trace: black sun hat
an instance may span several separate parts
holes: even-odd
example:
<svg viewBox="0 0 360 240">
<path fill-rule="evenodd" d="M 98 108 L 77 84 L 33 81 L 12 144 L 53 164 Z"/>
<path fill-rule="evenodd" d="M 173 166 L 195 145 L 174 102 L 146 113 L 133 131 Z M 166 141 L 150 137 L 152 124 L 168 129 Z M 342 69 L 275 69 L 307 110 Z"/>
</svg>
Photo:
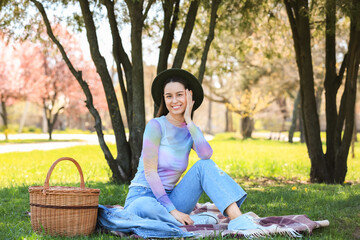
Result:
<svg viewBox="0 0 360 240">
<path fill-rule="evenodd" d="M 192 90 L 193 94 L 193 99 L 195 102 L 193 108 L 193 110 L 197 109 L 201 104 L 203 100 L 204 96 L 203 89 L 200 82 L 198 80 L 194 75 L 187 71 L 182 69 L 176 68 L 172 68 L 164 71 L 163 71 L 156 76 L 152 84 L 151 92 L 152 94 L 153 99 L 156 105 L 159 107 L 161 102 L 161 98 L 163 97 L 163 93 L 164 85 L 165 81 L 173 77 L 180 77 L 185 80 L 188 84 L 189 90 Z"/>
</svg>

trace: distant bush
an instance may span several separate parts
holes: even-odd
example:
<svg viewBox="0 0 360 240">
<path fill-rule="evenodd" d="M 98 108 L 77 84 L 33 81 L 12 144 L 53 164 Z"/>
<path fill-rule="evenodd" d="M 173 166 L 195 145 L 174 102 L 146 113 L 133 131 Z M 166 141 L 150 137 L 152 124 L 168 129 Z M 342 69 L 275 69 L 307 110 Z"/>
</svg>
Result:
<svg viewBox="0 0 360 240">
<path fill-rule="evenodd" d="M 65 130 L 61 130 L 55 129 L 53 131 L 54 134 L 89 134 L 93 133 L 92 131 L 88 130 L 76 129 L 72 129 L 66 128 Z"/>
<path fill-rule="evenodd" d="M 39 128 L 32 126 L 28 126 L 30 127 L 25 127 L 22 129 L 22 133 L 42 133 L 42 130 Z"/>
<path fill-rule="evenodd" d="M 33 126 L 25 126 L 24 128 L 23 126 L 21 133 L 42 133 L 42 130 L 40 128 Z M 14 124 L 10 124 L 12 125 L 9 125 L 7 130 L 8 134 L 15 134 L 19 132 L 19 125 Z M 3 133 L 4 133 L 4 126 L 1 126 L 0 128 L 0 132 Z"/>
</svg>

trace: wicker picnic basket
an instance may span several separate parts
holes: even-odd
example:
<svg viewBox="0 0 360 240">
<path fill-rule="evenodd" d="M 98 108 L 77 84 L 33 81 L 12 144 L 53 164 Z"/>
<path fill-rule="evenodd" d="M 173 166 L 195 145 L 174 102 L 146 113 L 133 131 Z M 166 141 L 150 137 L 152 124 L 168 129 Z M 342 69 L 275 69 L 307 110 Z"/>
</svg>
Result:
<svg viewBox="0 0 360 240">
<path fill-rule="evenodd" d="M 31 215 L 31 222 L 33 230 L 39 233 L 43 233 L 53 235 L 65 236 L 88 235 L 94 232 L 96 225 L 98 206 L 98 202 L 100 190 L 98 189 L 85 188 L 84 178 L 81 167 L 76 160 L 68 157 L 64 157 L 55 161 L 50 168 L 47 174 L 44 186 L 33 186 L 29 187 Z M 69 160 L 75 164 L 80 174 L 80 187 L 49 186 L 49 180 L 53 170 L 58 163 L 65 160 Z"/>
</svg>

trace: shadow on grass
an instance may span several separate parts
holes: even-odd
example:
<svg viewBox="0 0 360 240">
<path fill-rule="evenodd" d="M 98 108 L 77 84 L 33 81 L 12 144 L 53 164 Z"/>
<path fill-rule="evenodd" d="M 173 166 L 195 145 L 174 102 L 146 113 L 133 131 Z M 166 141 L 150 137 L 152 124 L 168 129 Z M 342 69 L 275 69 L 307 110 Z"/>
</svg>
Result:
<svg viewBox="0 0 360 240">
<path fill-rule="evenodd" d="M 243 212 L 253 211 L 261 217 L 298 214 L 307 214 L 311 220 L 322 220 L 326 219 L 330 221 L 330 226 L 322 229 L 316 229 L 310 239 L 358 239 L 360 226 L 359 220 L 360 216 L 360 185 L 347 186 L 311 184 L 312 185 L 292 185 L 260 187 L 245 189 L 248 194 L 247 199 L 241 208 Z M 17 187 L 5 188 L 0 189 L 0 236 L 4 239 L 54 239 L 54 237 L 44 236 L 40 236 L 34 233 L 31 228 L 30 217 L 25 213 L 30 210 L 29 203 L 29 199 L 28 186 L 15 186 Z M 118 204 L 123 206 L 128 189 L 128 185 L 118 185 L 110 183 L 105 183 L 89 182 L 86 187 L 95 188 L 99 188 L 101 191 L 99 199 L 99 204 L 113 205 Z M 106 235 L 97 233 L 87 237 L 79 237 L 75 239 L 119 239 L 111 235 Z M 211 200 L 204 193 L 199 202 L 207 202 Z M 275 237 L 272 239 L 288 239 L 285 237 Z M 55 239 L 67 239 L 59 237 Z"/>
</svg>

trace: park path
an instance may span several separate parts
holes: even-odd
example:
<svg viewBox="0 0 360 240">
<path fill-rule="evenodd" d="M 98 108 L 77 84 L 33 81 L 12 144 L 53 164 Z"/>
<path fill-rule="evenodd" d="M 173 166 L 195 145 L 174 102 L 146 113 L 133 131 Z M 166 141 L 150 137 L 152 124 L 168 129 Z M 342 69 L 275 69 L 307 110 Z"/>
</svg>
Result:
<svg viewBox="0 0 360 240">
<path fill-rule="evenodd" d="M 53 134 L 52 136 L 53 140 L 58 140 L 54 142 L 27 143 L 18 143 L 0 144 L 0 153 L 17 152 L 26 152 L 34 150 L 49 150 L 61 148 L 64 148 L 81 145 L 98 145 L 98 139 L 96 134 Z M 48 140 L 48 134 L 10 134 L 9 137 L 10 140 L 16 140 L 23 139 L 21 140 L 32 139 L 43 139 Z M 105 135 L 104 137 L 106 142 L 115 143 L 115 139 L 114 135 Z M 4 136 L 0 134 L 0 140 L 4 140 Z"/>
<path fill-rule="evenodd" d="M 58 140 L 53 142 L 28 143 L 16 143 L 0 144 L 0 153 L 19 152 L 26 152 L 36 150 L 49 150 L 61 148 L 65 148 L 74 146 L 85 145 L 98 145 L 98 139 L 96 134 L 53 134 L 52 136 L 53 140 Z M 9 134 L 9 140 L 13 140 L 22 139 L 24 140 L 29 139 L 48 139 L 48 134 Z M 115 143 L 115 135 L 104 135 L 105 141 L 109 143 Z M 210 140 L 214 137 L 211 135 L 205 135 L 206 140 Z M 3 134 L 0 135 L 0 141 L 5 139 Z M 77 139 L 79 141 L 73 141 Z"/>
<path fill-rule="evenodd" d="M 98 139 L 96 134 L 53 134 L 53 139 L 58 141 L 51 142 L 29 143 L 18 143 L 0 144 L 0 153 L 17 152 L 26 152 L 36 150 L 49 150 L 61 148 L 65 148 L 74 146 L 85 145 L 98 145 Z M 30 139 L 41 139 L 48 140 L 48 134 L 42 133 L 40 134 L 10 134 L 9 137 L 10 140 L 23 139 L 23 140 Z M 252 137 L 259 138 L 269 139 L 272 133 L 266 132 L 254 132 Z M 114 135 L 104 135 L 105 141 L 109 143 L 115 143 L 115 139 Z M 279 141 L 287 141 L 287 136 L 284 134 L 280 134 L 282 135 L 277 136 Z M 205 135 L 205 137 L 208 141 L 213 139 L 214 135 Z M 0 141 L 5 139 L 3 134 L 0 134 Z M 299 141 L 299 138 L 294 138 L 294 142 Z"/>
</svg>

